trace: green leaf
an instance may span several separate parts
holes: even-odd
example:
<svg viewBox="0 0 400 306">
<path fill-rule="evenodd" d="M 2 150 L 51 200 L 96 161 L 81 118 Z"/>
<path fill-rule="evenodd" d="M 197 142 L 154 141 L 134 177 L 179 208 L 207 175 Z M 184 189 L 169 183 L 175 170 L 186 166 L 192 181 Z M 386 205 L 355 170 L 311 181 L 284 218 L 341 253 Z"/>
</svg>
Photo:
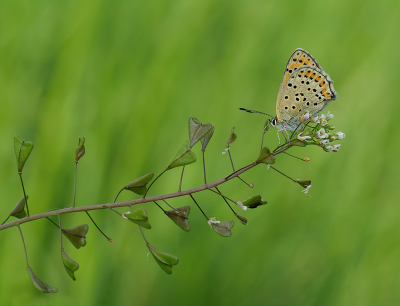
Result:
<svg viewBox="0 0 400 306">
<path fill-rule="evenodd" d="M 196 155 L 191 151 L 190 150 L 188 146 L 188 141 L 186 141 L 182 147 L 180 149 L 169 166 L 168 165 L 167 170 L 177 167 L 187 165 L 193 163 L 197 160 Z"/>
<path fill-rule="evenodd" d="M 10 214 L 12 216 L 20 219 L 26 217 L 27 215 L 26 211 L 25 210 L 26 199 L 23 196 L 21 199 L 14 208 Z M 27 199 L 29 197 L 27 196 L 26 196 Z"/>
<path fill-rule="evenodd" d="M 178 264 L 179 260 L 177 257 L 171 254 L 165 252 L 154 247 L 148 243 L 147 244 L 147 245 L 149 249 L 156 261 L 165 272 L 169 274 L 172 274 L 172 267 L 177 264 Z"/>
<path fill-rule="evenodd" d="M 255 195 L 246 200 L 242 202 L 242 205 L 247 207 L 250 208 L 255 208 L 261 205 L 263 205 L 267 204 L 267 201 L 262 200 L 260 195 Z"/>
<path fill-rule="evenodd" d="M 190 206 L 184 206 L 172 210 L 166 211 L 163 212 L 175 223 L 181 228 L 186 231 L 190 231 L 190 225 L 188 221 L 188 217 L 190 212 Z"/>
<path fill-rule="evenodd" d="M 224 237 L 228 237 L 232 235 L 231 230 L 234 225 L 234 222 L 231 220 L 225 221 L 221 221 L 223 222 L 218 221 L 213 217 L 214 218 L 210 218 L 208 222 L 211 227 L 220 235 Z"/>
<path fill-rule="evenodd" d="M 83 224 L 70 229 L 62 229 L 63 234 L 64 234 L 77 249 L 86 245 L 86 239 L 85 235 L 87 234 L 89 228 L 87 224 Z"/>
<path fill-rule="evenodd" d="M 61 249 L 61 253 L 64 266 L 69 276 L 75 281 L 76 279 L 74 273 L 76 271 L 79 269 L 79 264 L 73 260 L 65 253 L 64 249 Z"/>
<path fill-rule="evenodd" d="M 31 142 L 22 140 L 19 136 L 15 136 L 14 139 L 14 146 L 17 162 L 18 172 L 21 173 L 23 169 L 24 165 L 28 158 L 33 148 L 33 143 Z"/>
<path fill-rule="evenodd" d="M 124 189 L 129 190 L 135 193 L 140 195 L 144 195 L 146 193 L 147 189 L 146 184 L 151 181 L 154 175 L 154 173 L 149 173 L 145 175 L 131 182 L 131 183 L 124 187 Z"/>
<path fill-rule="evenodd" d="M 198 119 L 194 117 L 190 117 L 189 120 L 189 148 L 191 148 L 201 139 L 207 134 L 212 127 L 213 126 L 209 123 L 204 124 L 200 122 L 199 121 Z"/>
<path fill-rule="evenodd" d="M 148 218 L 147 211 L 143 208 L 142 208 L 135 209 L 137 210 L 127 212 L 122 214 L 123 218 L 125 218 L 147 229 L 151 229 L 151 226 L 148 220 Z"/>
<path fill-rule="evenodd" d="M 270 152 L 269 148 L 265 146 L 261 151 L 261 152 L 257 160 L 256 159 L 256 164 L 262 163 L 269 164 L 274 164 L 275 162 L 275 156 L 273 156 Z"/>
<path fill-rule="evenodd" d="M 36 277 L 31 268 L 28 265 L 28 270 L 33 283 L 35 287 L 39 290 L 44 293 L 54 293 L 58 292 L 58 289 L 49 285 L 48 285 L 40 280 L 40 279 Z"/>
<path fill-rule="evenodd" d="M 213 135 L 215 128 L 213 125 L 211 128 L 206 134 L 202 139 L 201 137 L 202 151 L 205 151 L 206 148 Z"/>
<path fill-rule="evenodd" d="M 78 143 L 78 148 L 77 146 L 75 153 L 76 157 L 75 159 L 77 163 L 81 157 L 85 154 L 85 149 L 84 142 L 85 144 L 85 139 L 84 137 L 80 137 Z"/>
</svg>

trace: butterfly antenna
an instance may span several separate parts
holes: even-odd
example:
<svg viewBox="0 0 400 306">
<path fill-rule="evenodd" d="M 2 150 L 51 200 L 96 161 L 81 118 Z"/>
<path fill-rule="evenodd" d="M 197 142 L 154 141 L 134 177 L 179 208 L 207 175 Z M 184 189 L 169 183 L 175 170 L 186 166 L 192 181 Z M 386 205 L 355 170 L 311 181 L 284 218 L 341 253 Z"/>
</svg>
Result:
<svg viewBox="0 0 400 306">
<path fill-rule="evenodd" d="M 245 111 L 249 113 L 258 113 L 269 116 L 269 117 L 274 118 L 274 117 L 270 115 L 259 111 L 246 109 L 244 108 L 238 108 L 241 110 Z"/>
</svg>

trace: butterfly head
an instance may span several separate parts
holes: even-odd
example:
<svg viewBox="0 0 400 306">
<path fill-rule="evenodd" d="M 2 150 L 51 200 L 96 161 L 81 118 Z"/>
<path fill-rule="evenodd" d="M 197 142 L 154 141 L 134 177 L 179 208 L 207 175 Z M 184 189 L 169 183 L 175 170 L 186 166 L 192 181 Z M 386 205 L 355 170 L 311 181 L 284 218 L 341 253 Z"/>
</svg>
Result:
<svg viewBox="0 0 400 306">
<path fill-rule="evenodd" d="M 274 117 L 274 118 L 269 121 L 269 122 L 271 126 L 276 128 L 277 126 L 278 121 L 277 123 L 277 117 Z"/>
</svg>

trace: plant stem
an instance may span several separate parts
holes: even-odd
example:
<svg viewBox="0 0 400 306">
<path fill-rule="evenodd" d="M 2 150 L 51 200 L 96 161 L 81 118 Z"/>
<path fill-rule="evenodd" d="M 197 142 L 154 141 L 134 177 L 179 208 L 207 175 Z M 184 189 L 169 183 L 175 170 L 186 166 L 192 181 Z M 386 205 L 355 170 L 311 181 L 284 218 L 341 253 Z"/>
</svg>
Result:
<svg viewBox="0 0 400 306">
<path fill-rule="evenodd" d="M 115 203 L 120 194 L 125 188 L 124 186 L 117 194 L 113 202 L 114 203 Z"/>
<path fill-rule="evenodd" d="M 225 196 L 219 192 L 219 191 L 217 187 L 216 188 L 218 191 L 218 192 L 215 191 L 211 189 L 207 189 L 213 192 L 222 196 L 225 200 L 227 199 L 236 204 L 237 202 L 233 200 L 226 196 Z"/>
<path fill-rule="evenodd" d="M 191 193 L 190 196 L 200 210 L 207 220 L 209 220 L 209 219 L 205 213 L 201 208 L 197 202 L 192 195 Z"/>
<path fill-rule="evenodd" d="M 109 242 L 114 243 L 114 241 L 103 232 L 93 219 L 89 213 L 90 212 L 85 211 L 88 216 L 92 222 L 99 231 Z"/>
<path fill-rule="evenodd" d="M 185 164 L 182 169 L 182 171 L 180 181 L 178 192 L 180 192 L 181 191 L 181 187 L 183 179 L 184 169 L 185 171 Z"/>
<path fill-rule="evenodd" d="M 165 173 L 168 169 L 166 169 L 160 173 L 152 182 L 147 189 L 146 193 L 144 194 L 143 198 L 144 200 L 146 196 L 151 187 L 160 176 Z"/>
<path fill-rule="evenodd" d="M 232 179 L 256 166 L 253 162 L 226 177 L 212 183 L 207 184 L 191 189 L 179 192 L 145 198 L 122 202 L 114 203 L 99 204 L 88 206 L 70 207 L 46 212 L 10 222 L 0 226 L 0 231 L 18 225 L 35 220 L 36 220 L 59 214 L 72 213 L 78 212 L 112 208 L 121 207 L 125 207 L 131 205 L 135 205 L 150 202 L 173 198 L 196 193 L 208 189 L 213 188 L 226 182 Z"/>
<path fill-rule="evenodd" d="M 218 188 L 217 185 L 215 188 L 218 192 L 229 207 L 236 216 L 236 212 L 234 210 L 223 195 L 222 194 Z M 211 191 L 214 191 L 210 189 L 208 189 Z"/>
<path fill-rule="evenodd" d="M 73 203 L 72 207 L 75 207 L 76 194 L 77 182 L 77 167 L 78 163 L 79 162 L 75 161 L 75 167 L 74 182 L 74 190 L 73 199 Z"/>
<path fill-rule="evenodd" d="M 62 233 L 61 217 L 59 213 L 58 218 L 59 222 L 60 234 L 60 239 L 61 249 L 63 249 Z"/>
<path fill-rule="evenodd" d="M 27 209 L 27 214 L 29 218 L 30 216 L 29 209 L 27 201 L 27 198 L 25 190 L 23 181 L 22 176 L 22 172 L 19 172 L 20 179 L 22 187 L 25 200 L 26 207 Z"/>
<path fill-rule="evenodd" d="M 207 184 L 206 178 L 206 174 L 205 161 L 205 150 L 202 150 L 203 164 L 204 181 L 204 184 Z"/>
<path fill-rule="evenodd" d="M 297 183 L 297 182 L 296 180 L 292 178 L 280 171 L 270 165 L 269 164 L 270 168 L 271 168 L 284 176 L 288 178 L 294 182 Z"/>
<path fill-rule="evenodd" d="M 21 228 L 20 229 L 20 225 L 18 225 L 18 227 L 22 240 L 24 248 L 26 261 L 27 263 L 28 268 L 29 266 L 28 257 L 25 243 Z"/>
</svg>

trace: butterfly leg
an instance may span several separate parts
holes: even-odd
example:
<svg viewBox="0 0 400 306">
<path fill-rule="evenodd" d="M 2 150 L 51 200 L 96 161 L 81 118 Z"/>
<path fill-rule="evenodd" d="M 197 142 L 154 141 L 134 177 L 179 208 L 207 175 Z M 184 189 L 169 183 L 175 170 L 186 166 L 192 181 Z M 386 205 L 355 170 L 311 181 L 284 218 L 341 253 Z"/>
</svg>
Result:
<svg viewBox="0 0 400 306">
<path fill-rule="evenodd" d="M 289 143 L 290 146 L 290 137 L 287 130 L 284 127 L 283 129 L 279 129 L 277 133 L 279 144 L 279 145 L 281 144 L 280 141 L 279 132 L 281 132 L 284 138 L 286 143 Z"/>
</svg>

